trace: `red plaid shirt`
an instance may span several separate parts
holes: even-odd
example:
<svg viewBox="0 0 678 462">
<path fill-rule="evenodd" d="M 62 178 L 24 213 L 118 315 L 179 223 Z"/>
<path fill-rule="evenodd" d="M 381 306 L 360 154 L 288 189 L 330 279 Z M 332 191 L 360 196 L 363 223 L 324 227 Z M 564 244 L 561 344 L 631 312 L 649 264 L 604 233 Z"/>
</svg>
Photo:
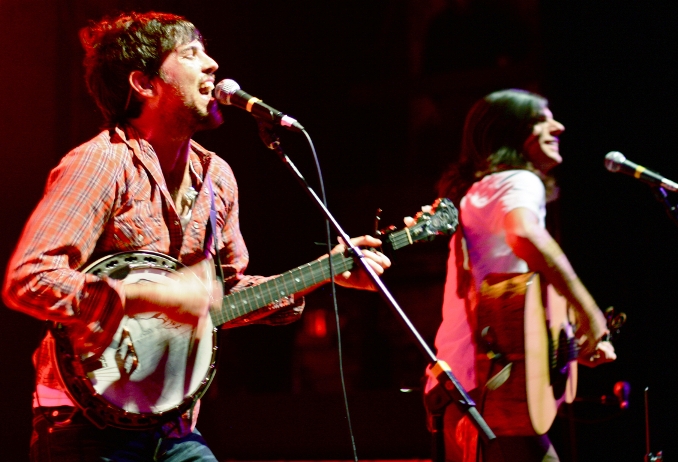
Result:
<svg viewBox="0 0 678 462">
<path fill-rule="evenodd" d="M 190 157 L 194 188 L 200 191 L 193 208 L 191 219 L 184 231 L 165 182 L 156 154 L 148 142 L 139 138 L 133 129 L 117 129 L 105 131 L 67 154 L 49 176 L 44 195 L 27 223 L 7 270 L 3 296 L 7 305 L 37 318 L 59 322 L 68 326 L 76 351 L 102 351 L 110 342 L 123 316 L 123 301 L 122 281 L 94 276 L 80 271 L 86 264 L 113 253 L 140 250 L 156 251 L 173 257 L 188 266 L 203 259 L 211 200 L 208 188 L 201 188 L 204 175 L 209 174 L 214 188 L 218 242 L 225 280 L 225 293 L 262 281 L 261 277 L 243 275 L 249 256 L 239 228 L 238 189 L 232 170 L 224 160 L 191 141 Z M 55 375 L 47 338 L 36 352 L 34 359 L 38 373 L 37 383 L 54 390 L 62 389 Z M 279 311 L 265 323 L 289 322 L 300 313 L 303 301 L 288 309 Z"/>
</svg>

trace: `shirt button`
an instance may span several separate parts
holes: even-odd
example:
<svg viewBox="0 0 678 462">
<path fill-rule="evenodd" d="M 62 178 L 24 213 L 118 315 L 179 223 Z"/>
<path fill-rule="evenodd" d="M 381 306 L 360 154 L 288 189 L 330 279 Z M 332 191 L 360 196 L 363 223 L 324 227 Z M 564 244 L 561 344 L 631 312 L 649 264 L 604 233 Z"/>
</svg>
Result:
<svg viewBox="0 0 678 462">
<path fill-rule="evenodd" d="M 193 226 L 196 229 L 200 229 L 201 227 L 202 226 L 198 223 L 194 223 Z"/>
<path fill-rule="evenodd" d="M 181 223 L 177 220 L 175 220 L 174 223 L 175 226 L 179 226 L 180 224 Z"/>
</svg>

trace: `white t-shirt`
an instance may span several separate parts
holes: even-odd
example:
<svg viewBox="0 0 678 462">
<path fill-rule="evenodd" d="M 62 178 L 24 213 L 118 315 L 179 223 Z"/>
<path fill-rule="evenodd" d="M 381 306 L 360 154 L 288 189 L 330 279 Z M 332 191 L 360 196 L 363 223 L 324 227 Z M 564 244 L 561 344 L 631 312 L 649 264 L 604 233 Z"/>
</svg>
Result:
<svg viewBox="0 0 678 462">
<path fill-rule="evenodd" d="M 488 175 L 473 185 L 460 202 L 461 230 L 465 239 L 475 286 L 477 291 L 483 279 L 490 273 L 524 273 L 528 271 L 527 263 L 515 255 L 507 243 L 503 225 L 504 216 L 512 210 L 523 207 L 537 214 L 541 226 L 545 227 L 545 187 L 538 175 L 526 170 L 509 170 Z M 475 349 L 467 312 L 470 308 L 467 300 L 457 297 L 457 272 L 454 239 L 451 239 L 443 304 L 443 319 L 436 336 L 435 343 L 438 358 L 448 363 L 454 375 L 467 391 L 476 387 L 475 366 Z M 435 385 L 435 379 L 428 378 L 427 391 Z"/>
</svg>

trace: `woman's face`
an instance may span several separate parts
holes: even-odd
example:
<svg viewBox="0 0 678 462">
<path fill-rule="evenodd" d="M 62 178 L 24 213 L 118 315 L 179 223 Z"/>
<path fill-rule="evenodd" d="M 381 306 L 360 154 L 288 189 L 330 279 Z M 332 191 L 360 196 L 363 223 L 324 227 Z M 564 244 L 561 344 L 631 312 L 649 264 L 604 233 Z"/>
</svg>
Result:
<svg viewBox="0 0 678 462">
<path fill-rule="evenodd" d="M 563 162 L 559 152 L 559 135 L 565 130 L 564 126 L 553 118 L 553 114 L 548 108 L 544 108 L 542 112 L 542 118 L 534 126 L 531 134 L 524 143 L 523 150 L 529 161 L 541 172 L 546 173 L 554 167 Z"/>
</svg>

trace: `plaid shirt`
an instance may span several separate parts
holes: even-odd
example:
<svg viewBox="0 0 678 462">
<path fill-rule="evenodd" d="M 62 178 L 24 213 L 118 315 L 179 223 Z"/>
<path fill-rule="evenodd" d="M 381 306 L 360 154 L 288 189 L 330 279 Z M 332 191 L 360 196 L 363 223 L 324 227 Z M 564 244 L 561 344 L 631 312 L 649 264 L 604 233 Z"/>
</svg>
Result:
<svg viewBox="0 0 678 462">
<path fill-rule="evenodd" d="M 213 184 L 217 217 L 217 237 L 227 293 L 254 284 L 265 278 L 244 275 L 249 256 L 239 228 L 238 190 L 233 172 L 225 161 L 192 141 L 190 155 L 193 186 L 200 192 L 194 205 L 190 221 L 184 231 L 165 182 L 156 154 L 148 142 L 139 138 L 133 129 L 118 128 L 105 131 L 67 154 L 49 176 L 44 195 L 27 223 L 7 270 L 3 291 L 4 301 L 8 306 L 40 319 L 55 321 L 68 326 L 76 352 L 102 352 L 110 343 L 123 316 L 124 295 L 121 281 L 82 272 L 84 266 L 101 257 L 118 252 L 145 250 L 159 252 L 175 258 L 185 265 L 192 265 L 204 259 L 205 238 L 211 203 L 208 187 L 201 188 L 204 175 L 209 174 Z M 33 358 L 37 369 L 37 385 L 53 390 L 62 390 L 52 365 L 50 340 L 48 335 Z M 265 319 L 272 310 L 264 310 L 257 316 L 250 316 L 252 321 L 280 324 L 296 319 L 304 307 L 301 300 Z M 63 404 L 63 399 L 56 398 L 52 403 Z M 54 405 L 47 399 L 39 405 Z"/>
</svg>

